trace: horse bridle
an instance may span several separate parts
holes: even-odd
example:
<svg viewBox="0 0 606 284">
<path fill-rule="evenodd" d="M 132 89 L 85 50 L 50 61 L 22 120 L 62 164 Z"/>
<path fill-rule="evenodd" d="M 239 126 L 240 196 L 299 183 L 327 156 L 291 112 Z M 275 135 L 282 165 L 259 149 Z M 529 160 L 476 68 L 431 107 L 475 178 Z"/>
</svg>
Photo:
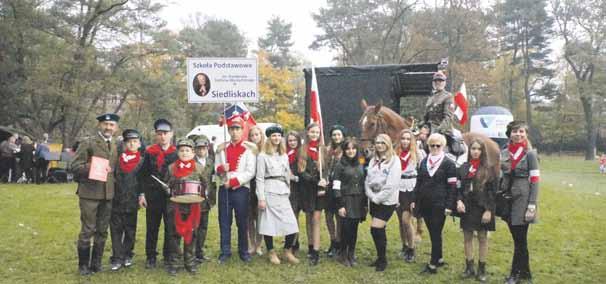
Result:
<svg viewBox="0 0 606 284">
<path fill-rule="evenodd" d="M 374 137 L 375 138 L 361 138 L 360 141 L 365 142 L 373 142 L 376 137 L 380 134 L 387 134 L 387 123 L 384 121 L 382 113 L 378 113 L 374 115 L 377 117 L 376 122 Z M 368 117 L 368 113 L 365 113 L 362 118 L 360 122 L 362 122 L 364 118 Z"/>
</svg>

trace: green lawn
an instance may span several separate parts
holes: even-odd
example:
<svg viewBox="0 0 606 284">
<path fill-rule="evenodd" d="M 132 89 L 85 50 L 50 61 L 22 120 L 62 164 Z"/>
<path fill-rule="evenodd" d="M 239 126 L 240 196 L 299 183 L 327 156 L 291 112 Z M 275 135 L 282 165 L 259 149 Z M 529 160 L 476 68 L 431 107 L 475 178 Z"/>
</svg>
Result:
<svg viewBox="0 0 606 284">
<path fill-rule="evenodd" d="M 388 226 L 388 269 L 382 274 L 365 265 L 374 259 L 375 252 L 367 221 L 360 228 L 357 254 L 361 265 L 350 270 L 331 260 L 322 257 L 319 267 L 310 268 L 305 261 L 296 266 L 283 265 L 271 266 L 265 257 L 255 257 L 251 265 L 243 265 L 236 256 L 226 265 L 218 265 L 214 260 L 218 252 L 218 229 L 215 209 L 213 208 L 207 246 L 214 261 L 203 264 L 195 277 L 181 271 L 176 278 L 171 278 L 160 268 L 150 271 L 144 269 L 144 212 L 140 210 L 134 267 L 117 273 L 105 272 L 89 277 L 78 277 L 75 243 L 79 229 L 78 203 L 74 184 L 60 185 L 8 185 L 0 184 L 0 217 L 0 283 L 193 283 L 442 283 L 460 283 L 459 275 L 464 265 L 462 237 L 457 225 L 449 217 L 444 233 L 444 248 L 445 258 L 449 265 L 433 276 L 419 276 L 418 273 L 429 257 L 428 235 L 423 237 L 416 264 L 406 264 L 396 258 L 401 246 L 397 232 L 397 222 L 394 216 Z M 542 178 L 540 200 L 540 223 L 531 226 L 529 247 L 535 283 L 606 283 L 606 234 L 602 230 L 606 229 L 606 176 L 598 173 L 596 162 L 588 162 L 576 157 L 552 157 L 542 156 L 541 161 Z M 500 283 L 509 270 L 513 246 L 509 233 L 504 223 L 499 220 L 496 232 L 491 235 L 488 266 L 491 282 Z M 111 246 L 109 240 L 104 257 L 104 265 L 107 269 Z M 327 246 L 328 236 L 324 230 L 322 244 Z M 304 250 L 298 256 L 305 259 Z"/>
</svg>

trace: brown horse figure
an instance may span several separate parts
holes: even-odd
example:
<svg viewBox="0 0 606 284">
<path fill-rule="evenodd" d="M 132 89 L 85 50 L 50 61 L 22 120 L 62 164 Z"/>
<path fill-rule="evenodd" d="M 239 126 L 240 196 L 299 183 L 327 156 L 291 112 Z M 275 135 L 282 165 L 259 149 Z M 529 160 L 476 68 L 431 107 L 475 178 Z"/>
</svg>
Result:
<svg viewBox="0 0 606 284">
<path fill-rule="evenodd" d="M 403 129 L 412 127 L 414 123 L 414 118 L 410 117 L 405 119 L 388 107 L 383 107 L 381 102 L 374 106 L 368 105 L 366 101 L 362 99 L 361 104 L 363 112 L 360 120 L 361 134 L 361 145 L 367 155 L 371 143 L 378 134 L 385 134 L 389 135 L 395 145 L 399 140 L 398 135 Z M 466 145 L 475 139 L 480 139 L 486 143 L 488 163 L 494 167 L 495 173 L 499 171 L 500 150 L 498 144 L 484 134 L 473 132 L 463 133 L 463 138 Z"/>
</svg>

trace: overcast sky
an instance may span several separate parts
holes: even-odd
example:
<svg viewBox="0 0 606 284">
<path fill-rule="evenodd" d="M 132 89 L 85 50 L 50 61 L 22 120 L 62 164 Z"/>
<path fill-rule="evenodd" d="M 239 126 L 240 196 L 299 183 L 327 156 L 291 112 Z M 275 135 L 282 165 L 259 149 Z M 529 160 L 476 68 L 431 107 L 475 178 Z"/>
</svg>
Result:
<svg viewBox="0 0 606 284">
<path fill-rule="evenodd" d="M 179 1 L 171 1 L 162 11 L 161 16 L 167 23 L 168 28 L 176 31 L 181 29 L 186 23 L 187 19 L 192 15 L 199 13 L 204 16 L 228 20 L 236 25 L 247 38 L 249 50 L 257 48 L 257 39 L 266 33 L 268 20 L 275 15 L 280 17 L 293 24 L 292 29 L 293 50 L 303 55 L 306 59 L 317 67 L 334 66 L 332 59 L 334 55 L 327 50 L 313 51 L 307 47 L 312 43 L 315 35 L 320 33 L 311 16 L 312 12 L 317 12 L 320 7 L 326 6 L 326 0 L 289 1 L 281 0 L 268 0 L 258 1 L 236 0 L 203 1 L 195 0 L 181 0 Z"/>
</svg>

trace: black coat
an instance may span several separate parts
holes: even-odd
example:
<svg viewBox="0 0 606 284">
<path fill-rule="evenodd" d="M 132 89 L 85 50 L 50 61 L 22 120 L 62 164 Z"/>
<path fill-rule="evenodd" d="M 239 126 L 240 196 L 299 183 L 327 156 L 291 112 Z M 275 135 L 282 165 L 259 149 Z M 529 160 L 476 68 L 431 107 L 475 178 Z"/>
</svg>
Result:
<svg viewBox="0 0 606 284">
<path fill-rule="evenodd" d="M 459 179 L 461 183 L 460 187 L 458 189 L 457 199 L 463 202 L 465 206 L 466 212 L 461 215 L 461 227 L 465 230 L 485 230 L 494 231 L 495 227 L 495 220 L 494 216 L 496 203 L 495 204 L 496 193 L 498 186 L 498 179 L 495 177 L 491 177 L 484 185 L 480 185 L 478 181 L 471 177 L 468 177 L 470 165 L 468 161 L 459 168 Z M 481 221 L 482 216 L 485 211 L 491 211 L 491 221 L 486 224 L 482 224 Z"/>
<path fill-rule="evenodd" d="M 157 166 L 157 157 L 145 151 L 144 157 L 144 161 L 140 176 L 141 187 L 140 188 L 140 193 L 145 193 L 145 197 L 148 204 L 148 208 L 155 208 L 164 206 L 169 196 L 166 193 L 165 189 L 156 181 L 150 176 L 153 175 L 160 179 L 162 179 L 168 175 L 168 166 L 177 160 L 177 150 L 164 156 L 164 163 L 159 170 Z M 164 182 L 168 182 L 165 179 Z"/>
<path fill-rule="evenodd" d="M 414 192 L 415 210 L 423 215 L 424 211 L 437 209 L 442 210 L 447 208 L 452 209 L 455 207 L 456 191 L 456 179 L 457 175 L 455 163 L 447 157 L 444 157 L 439 167 L 431 178 L 427 169 L 427 162 L 429 156 L 421 161 Z M 455 178 L 455 182 L 450 182 L 447 180 Z"/>
<path fill-rule="evenodd" d="M 364 167 L 362 165 L 349 163 L 346 159 L 341 159 L 341 161 L 336 165 L 333 177 L 333 187 L 335 182 L 338 181 L 339 189 L 334 190 L 336 201 L 337 209 L 341 208 L 345 208 L 346 212 L 346 218 L 361 218 L 365 217 L 368 205 L 364 187 L 365 175 Z"/>
<path fill-rule="evenodd" d="M 116 167 L 115 176 L 115 180 L 116 184 L 115 188 L 114 197 L 112 203 L 112 211 L 121 213 L 126 212 L 136 212 L 138 209 L 138 193 L 141 192 L 141 184 L 138 177 L 144 163 L 143 157 L 138 164 L 131 172 L 127 173 L 122 170 L 119 165 Z"/>
<path fill-rule="evenodd" d="M 20 159 L 20 166 L 23 170 L 32 168 L 34 164 L 34 148 L 33 144 L 22 144 L 21 146 Z"/>
</svg>

